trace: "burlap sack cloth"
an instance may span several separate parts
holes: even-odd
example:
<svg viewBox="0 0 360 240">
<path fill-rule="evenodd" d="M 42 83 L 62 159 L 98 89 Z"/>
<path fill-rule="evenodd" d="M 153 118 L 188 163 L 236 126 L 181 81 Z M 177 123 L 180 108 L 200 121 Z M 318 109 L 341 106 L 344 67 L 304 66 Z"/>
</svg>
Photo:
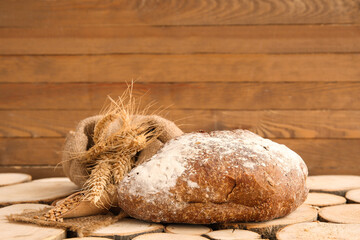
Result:
<svg viewBox="0 0 360 240">
<path fill-rule="evenodd" d="M 122 211 L 119 213 L 115 214 L 108 211 L 109 207 L 117 205 L 117 195 L 114 190 L 114 195 L 110 196 L 110 201 L 103 201 L 106 203 L 102 207 L 96 206 L 87 201 L 83 201 L 78 204 L 60 217 L 64 217 L 64 222 L 48 221 L 38 217 L 43 215 L 46 211 L 32 212 L 8 216 L 9 220 L 33 223 L 44 226 L 58 227 L 63 228 L 70 229 L 77 232 L 79 236 L 85 236 L 100 227 L 108 225 L 113 223 L 127 214 Z M 74 157 L 89 150 L 94 144 L 93 138 L 95 124 L 105 116 L 101 115 L 96 115 L 80 121 L 75 131 L 69 133 L 65 142 L 62 158 L 63 169 L 68 178 L 82 189 L 89 175 L 86 165 Z M 132 115 L 131 120 L 135 125 L 147 122 L 155 123 L 160 130 L 158 137 L 138 153 L 136 157 L 136 166 L 151 158 L 167 141 L 184 133 L 172 122 L 156 115 Z M 105 129 L 108 136 L 118 131 L 122 126 L 122 119 L 116 119 Z"/>
<path fill-rule="evenodd" d="M 66 140 L 64 147 L 64 151 L 62 159 L 64 171 L 67 177 L 81 188 L 83 187 L 88 177 L 88 174 L 85 166 L 78 160 L 72 160 L 74 155 L 87 151 L 94 143 L 91 136 L 94 134 L 94 130 L 95 124 L 104 116 L 100 115 L 96 116 L 90 117 L 83 120 L 79 123 L 75 132 L 70 132 Z M 140 152 L 137 160 L 137 164 L 140 164 L 152 156 L 169 140 L 183 134 L 183 133 L 173 122 L 156 115 L 136 115 L 132 116 L 132 122 L 155 122 L 160 129 L 161 133 L 156 141 L 154 141 L 148 146 Z M 116 120 L 118 121 L 113 121 L 107 129 L 109 135 L 119 130 L 122 126 L 121 119 Z"/>
</svg>

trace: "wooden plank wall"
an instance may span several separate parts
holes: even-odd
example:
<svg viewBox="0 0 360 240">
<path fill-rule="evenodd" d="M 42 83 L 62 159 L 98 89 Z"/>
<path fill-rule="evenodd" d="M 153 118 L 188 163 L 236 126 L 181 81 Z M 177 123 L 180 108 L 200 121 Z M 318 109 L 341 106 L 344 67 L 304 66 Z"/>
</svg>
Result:
<svg viewBox="0 0 360 240">
<path fill-rule="evenodd" d="M 134 91 L 136 96 L 144 96 L 142 102 L 156 101 L 159 106 L 167 107 L 166 116 L 180 124 L 185 131 L 245 128 L 289 146 L 300 154 L 308 165 L 310 174 L 360 174 L 360 0 L 301 0 L 297 1 L 267 0 L 242 1 L 238 0 L 131 0 L 109 1 L 81 0 L 53 1 L 1 0 L 0 8 L 0 171 L 30 172 L 35 178 L 62 175 L 61 165 L 53 169 L 59 163 L 62 145 L 67 132 L 75 127 L 79 120 L 98 112 L 104 104 L 107 95 L 114 97 L 121 94 L 126 87 L 125 81 L 137 80 Z"/>
</svg>

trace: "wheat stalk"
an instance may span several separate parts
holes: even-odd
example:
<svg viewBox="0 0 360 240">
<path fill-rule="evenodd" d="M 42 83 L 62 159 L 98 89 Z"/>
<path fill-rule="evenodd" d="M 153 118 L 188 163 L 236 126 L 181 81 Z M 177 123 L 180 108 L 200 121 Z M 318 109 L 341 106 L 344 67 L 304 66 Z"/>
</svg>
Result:
<svg viewBox="0 0 360 240">
<path fill-rule="evenodd" d="M 48 214 L 45 217 L 52 220 L 61 221 L 61 213 L 66 212 L 71 203 L 78 201 L 87 200 L 92 202 L 96 206 L 101 207 L 106 206 L 102 201 L 112 194 L 116 186 L 131 169 L 135 164 L 135 157 L 137 153 L 145 148 L 161 134 L 161 130 L 155 121 L 134 121 L 134 116 L 139 112 L 139 106 L 132 94 L 133 87 L 132 83 L 125 92 L 116 101 L 109 97 L 110 101 L 110 105 L 102 113 L 103 117 L 95 124 L 93 136 L 94 145 L 89 150 L 74 157 L 75 160 L 81 161 L 86 164 L 89 173 L 89 177 L 84 185 L 81 199 L 77 197 L 57 206 Z M 115 120 L 122 124 L 119 130 L 109 135 L 109 127 Z M 145 112 L 140 113 L 145 115 Z"/>
<path fill-rule="evenodd" d="M 135 155 L 158 137 L 161 132 L 155 121 L 134 121 L 134 116 L 139 111 L 137 102 L 132 95 L 132 84 L 125 93 L 116 101 L 110 98 L 110 104 L 103 114 L 103 118 L 95 124 L 93 139 L 95 144 L 86 152 L 80 157 L 84 161 L 93 169 L 90 169 L 90 175 L 84 187 L 85 193 L 85 199 L 91 201 L 96 205 L 101 204 L 101 200 L 106 194 L 107 186 L 113 184 L 118 185 L 123 178 L 131 169 L 135 164 Z M 109 125 L 118 120 L 121 124 L 121 128 L 112 134 L 108 134 Z"/>
</svg>

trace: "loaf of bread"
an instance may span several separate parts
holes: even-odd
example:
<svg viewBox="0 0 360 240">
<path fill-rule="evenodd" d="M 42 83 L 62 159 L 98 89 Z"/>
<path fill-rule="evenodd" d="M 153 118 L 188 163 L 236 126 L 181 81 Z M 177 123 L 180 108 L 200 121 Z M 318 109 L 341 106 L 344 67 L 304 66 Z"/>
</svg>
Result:
<svg viewBox="0 0 360 240">
<path fill-rule="evenodd" d="M 188 133 L 169 141 L 164 147 L 146 162 L 133 169 L 123 180 L 118 187 L 119 201 L 119 206 L 131 216 L 138 219 L 155 222 L 172 222 L 200 224 L 241 221 L 264 221 L 284 216 L 292 212 L 305 201 L 308 193 L 305 183 L 308 172 L 307 168 L 300 156 L 285 146 L 263 138 L 249 131 L 243 130 L 235 130 L 233 131 L 216 131 L 208 133 Z"/>
</svg>

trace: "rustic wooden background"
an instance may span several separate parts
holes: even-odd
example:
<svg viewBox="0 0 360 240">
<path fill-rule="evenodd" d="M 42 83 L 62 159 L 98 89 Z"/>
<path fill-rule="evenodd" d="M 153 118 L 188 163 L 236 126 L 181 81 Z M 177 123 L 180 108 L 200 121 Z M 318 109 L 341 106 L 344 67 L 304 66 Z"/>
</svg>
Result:
<svg viewBox="0 0 360 240">
<path fill-rule="evenodd" d="M 273 0 L 255 0 L 251 1 L 233 0 L 132 0 L 110 1 L 80 0 L 53 1 L 1 0 L 0 8 L 0 172 L 29 172 L 36 178 L 62 175 L 61 167 L 53 168 L 59 161 L 64 138 L 69 130 L 74 128 L 79 120 L 98 112 L 104 104 L 107 94 L 114 97 L 121 94 L 126 87 L 125 81 L 137 80 L 135 87 L 135 96 L 145 95 L 142 102 L 157 101 L 160 106 L 168 107 L 167 116 L 181 124 L 184 131 L 245 128 L 278 142 L 285 144 L 299 153 L 307 163 L 311 174 L 360 174 L 360 0 L 299 0 L 295 1 Z"/>
</svg>

